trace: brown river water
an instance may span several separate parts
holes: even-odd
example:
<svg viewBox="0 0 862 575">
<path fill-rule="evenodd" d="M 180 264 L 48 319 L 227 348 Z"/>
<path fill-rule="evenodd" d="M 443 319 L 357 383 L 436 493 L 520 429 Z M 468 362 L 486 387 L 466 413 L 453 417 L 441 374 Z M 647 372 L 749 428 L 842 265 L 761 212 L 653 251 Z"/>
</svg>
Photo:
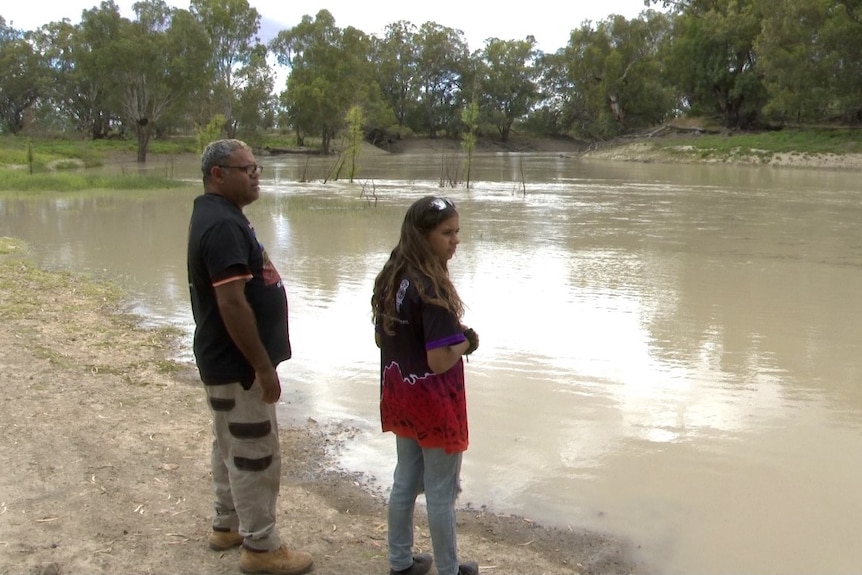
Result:
<svg viewBox="0 0 862 575">
<path fill-rule="evenodd" d="M 285 387 L 280 413 L 285 422 L 339 423 L 354 429 L 339 456 L 343 466 L 386 488 L 393 468 L 394 441 L 379 431 L 377 404 L 379 368 L 368 306 L 373 280 L 396 241 L 403 212 L 412 200 L 428 193 L 452 197 L 461 212 L 461 244 L 449 270 L 468 308 L 465 321 L 481 334 L 481 347 L 466 366 L 472 443 L 464 459 L 462 504 L 521 515 L 544 524 L 598 530 L 630 538 L 656 572 L 667 575 L 772 574 L 849 574 L 862 572 L 862 193 L 857 172 L 761 167 L 644 164 L 579 160 L 560 155 L 486 155 L 474 159 L 471 190 L 439 186 L 447 159 L 433 156 L 385 156 L 360 159 L 359 179 L 322 182 L 332 159 L 297 157 L 263 158 L 262 198 L 246 210 L 288 286 L 294 358 L 280 367 Z M 25 238 L 39 264 L 118 280 L 149 323 L 179 325 L 189 337 L 191 327 L 185 266 L 185 240 L 192 199 L 201 190 L 196 164 L 175 159 L 148 166 L 189 180 L 189 187 L 169 192 L 44 194 L 33 199 L 9 195 L 0 200 L 0 235 Z"/>
</svg>

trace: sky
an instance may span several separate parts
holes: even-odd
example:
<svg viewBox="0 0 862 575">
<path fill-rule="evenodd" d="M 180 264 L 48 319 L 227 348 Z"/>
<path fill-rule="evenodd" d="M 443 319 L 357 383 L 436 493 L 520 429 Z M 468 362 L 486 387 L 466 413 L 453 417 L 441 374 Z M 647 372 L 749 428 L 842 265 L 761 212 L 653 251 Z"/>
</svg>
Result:
<svg viewBox="0 0 862 575">
<path fill-rule="evenodd" d="M 486 39 L 493 37 L 505 40 L 522 40 L 532 34 L 536 39 L 538 48 L 545 52 L 555 52 L 567 44 L 571 30 L 578 28 L 585 21 L 598 22 L 616 13 L 632 20 L 646 9 L 642 0 L 528 0 L 522 4 L 497 2 L 479 2 L 468 0 L 384 0 L 361 1 L 357 0 L 296 1 L 288 0 L 248 0 L 261 14 L 262 24 L 260 34 L 262 40 L 267 41 L 279 31 L 297 25 L 305 14 L 313 17 L 322 9 L 328 10 L 335 19 L 335 25 L 340 28 L 352 26 L 368 34 L 383 36 L 386 25 L 402 20 L 411 22 L 418 27 L 428 21 L 463 31 L 471 51 L 482 48 Z M 83 10 L 99 6 L 102 0 L 3 0 L 0 4 L 0 15 L 16 29 L 33 30 L 49 22 L 67 18 L 73 23 L 79 22 Z M 131 7 L 135 0 L 115 0 L 123 16 L 130 18 L 135 17 Z M 165 0 L 168 5 L 188 9 L 189 0 Z"/>
</svg>

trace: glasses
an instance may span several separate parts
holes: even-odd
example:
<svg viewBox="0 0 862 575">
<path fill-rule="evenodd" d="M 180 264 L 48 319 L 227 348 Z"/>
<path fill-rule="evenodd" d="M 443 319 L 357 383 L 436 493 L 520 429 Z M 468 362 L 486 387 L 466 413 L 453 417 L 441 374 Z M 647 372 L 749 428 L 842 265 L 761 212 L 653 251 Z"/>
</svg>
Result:
<svg viewBox="0 0 862 575">
<path fill-rule="evenodd" d="M 246 165 L 235 166 L 221 165 L 217 166 L 224 169 L 238 169 L 243 171 L 249 176 L 258 175 L 262 173 L 263 167 L 257 164 L 250 164 Z"/>
<path fill-rule="evenodd" d="M 455 209 L 455 204 L 449 198 L 441 197 L 436 197 L 431 200 L 429 206 L 439 211 L 442 211 L 448 208 Z"/>
</svg>

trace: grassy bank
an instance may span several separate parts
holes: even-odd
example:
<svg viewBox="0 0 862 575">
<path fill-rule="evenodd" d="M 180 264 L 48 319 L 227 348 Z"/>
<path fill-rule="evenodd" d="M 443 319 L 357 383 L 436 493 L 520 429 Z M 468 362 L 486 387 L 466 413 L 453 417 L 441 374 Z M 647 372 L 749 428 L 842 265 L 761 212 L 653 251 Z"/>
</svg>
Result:
<svg viewBox="0 0 862 575">
<path fill-rule="evenodd" d="M 0 191 L 9 191 L 30 193 L 48 191 L 60 191 L 64 192 L 96 189 L 117 190 L 144 190 L 174 188 L 184 184 L 174 180 L 168 173 L 122 173 L 114 175 L 92 173 L 84 169 L 102 166 L 118 154 L 135 153 L 134 142 L 118 140 L 87 141 L 51 138 L 33 139 L 6 135 L 0 138 Z M 154 147 L 154 154 L 179 154 L 194 151 L 196 145 L 190 140 L 163 141 Z"/>
<path fill-rule="evenodd" d="M 862 129 L 843 129 L 784 130 L 755 133 L 740 133 L 727 136 L 710 135 L 692 139 L 692 145 L 701 149 L 709 149 L 728 152 L 733 149 L 740 148 L 754 151 L 761 150 L 776 153 L 822 154 L 837 154 L 862 153 Z"/>
<path fill-rule="evenodd" d="M 754 132 L 736 132 L 724 134 L 708 133 L 674 134 L 638 140 L 655 151 L 690 160 L 732 162 L 736 160 L 749 164 L 753 158 L 767 164 L 776 155 L 814 156 L 862 154 L 862 129 L 840 128 L 809 128 Z M 608 147 L 613 148 L 621 142 Z"/>
<path fill-rule="evenodd" d="M 32 138 L 19 136 L 3 135 L 0 139 L 0 166 L 16 166 L 33 167 L 34 172 L 84 167 L 93 167 L 101 165 L 110 157 L 117 154 L 136 153 L 138 144 L 133 140 L 114 139 L 106 140 L 88 140 L 56 137 Z M 150 154 L 170 154 L 199 153 L 197 142 L 194 137 L 179 137 L 152 141 L 148 149 Z"/>
</svg>

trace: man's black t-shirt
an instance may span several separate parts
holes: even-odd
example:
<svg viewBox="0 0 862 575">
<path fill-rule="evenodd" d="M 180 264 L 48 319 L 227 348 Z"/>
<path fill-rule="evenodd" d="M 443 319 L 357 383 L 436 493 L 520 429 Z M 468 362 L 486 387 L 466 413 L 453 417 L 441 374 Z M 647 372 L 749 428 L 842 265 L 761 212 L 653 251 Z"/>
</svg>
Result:
<svg viewBox="0 0 862 575">
<path fill-rule="evenodd" d="M 281 278 L 255 234 L 253 227 L 240 209 L 228 200 L 218 194 L 206 193 L 195 199 L 189 229 L 188 256 L 188 275 L 192 309 L 196 325 L 194 337 L 194 353 L 202 381 L 207 384 L 220 384 L 236 382 L 251 382 L 255 375 L 253 368 L 233 342 L 221 318 L 215 296 L 214 285 L 226 280 L 245 281 L 245 295 L 254 313 L 260 337 L 274 366 L 291 357 L 287 318 L 287 299 Z"/>
</svg>

